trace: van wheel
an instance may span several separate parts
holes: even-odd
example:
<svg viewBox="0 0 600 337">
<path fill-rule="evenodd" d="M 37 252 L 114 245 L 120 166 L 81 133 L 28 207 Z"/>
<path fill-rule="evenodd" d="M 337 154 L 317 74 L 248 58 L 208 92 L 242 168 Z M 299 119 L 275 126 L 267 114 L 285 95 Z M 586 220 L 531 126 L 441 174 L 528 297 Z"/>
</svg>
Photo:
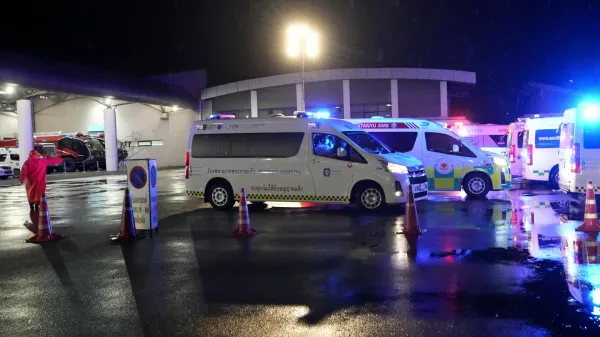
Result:
<svg viewBox="0 0 600 337">
<path fill-rule="evenodd" d="M 221 210 L 227 210 L 232 208 L 235 202 L 233 192 L 230 185 L 224 182 L 218 182 L 211 186 L 209 196 L 209 201 L 211 205 L 214 209 Z"/>
<path fill-rule="evenodd" d="M 0 176 L 0 179 L 3 180 L 7 180 L 9 176 Z"/>
<path fill-rule="evenodd" d="M 376 211 L 382 209 L 386 205 L 385 201 L 385 197 L 383 192 L 380 187 L 373 184 L 367 184 L 359 188 L 356 195 L 355 200 L 358 207 L 363 210 L 370 211 Z"/>
<path fill-rule="evenodd" d="M 20 173 L 20 169 L 14 169 L 13 172 L 13 177 L 15 178 L 19 178 Z"/>
<path fill-rule="evenodd" d="M 559 188 L 559 170 L 558 166 L 556 166 L 550 171 L 549 178 L 549 184 L 551 189 L 555 190 Z"/>
<path fill-rule="evenodd" d="M 491 182 L 489 178 L 486 174 L 482 173 L 474 173 L 469 175 L 467 179 L 463 182 L 463 188 L 469 197 L 476 198 L 481 198 L 485 197 L 491 188 Z"/>
</svg>

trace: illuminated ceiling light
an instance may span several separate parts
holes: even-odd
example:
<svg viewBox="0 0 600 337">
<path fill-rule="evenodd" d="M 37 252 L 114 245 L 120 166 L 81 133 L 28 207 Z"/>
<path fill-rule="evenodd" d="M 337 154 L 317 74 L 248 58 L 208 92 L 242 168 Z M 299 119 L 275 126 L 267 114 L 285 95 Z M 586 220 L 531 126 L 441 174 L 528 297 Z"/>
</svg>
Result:
<svg viewBox="0 0 600 337">
<path fill-rule="evenodd" d="M 172 111 L 178 111 L 179 109 L 178 105 L 173 105 L 172 107 Z"/>
<path fill-rule="evenodd" d="M 334 108 L 339 109 L 340 109 L 340 106 L 337 106 Z"/>
<path fill-rule="evenodd" d="M 4 93 L 9 95 L 15 93 L 16 90 L 14 85 L 8 84 L 5 88 Z"/>
<path fill-rule="evenodd" d="M 105 98 L 104 99 L 104 104 L 109 105 L 112 103 L 112 97 L 108 96 Z"/>
<path fill-rule="evenodd" d="M 320 51 L 320 38 L 318 32 L 311 30 L 306 24 L 296 24 L 288 27 L 286 34 L 286 42 L 285 47 L 287 55 L 293 58 L 306 55 L 307 56 L 313 58 L 318 56 Z"/>
<path fill-rule="evenodd" d="M 391 104 L 386 104 L 387 107 L 391 107 Z"/>
</svg>

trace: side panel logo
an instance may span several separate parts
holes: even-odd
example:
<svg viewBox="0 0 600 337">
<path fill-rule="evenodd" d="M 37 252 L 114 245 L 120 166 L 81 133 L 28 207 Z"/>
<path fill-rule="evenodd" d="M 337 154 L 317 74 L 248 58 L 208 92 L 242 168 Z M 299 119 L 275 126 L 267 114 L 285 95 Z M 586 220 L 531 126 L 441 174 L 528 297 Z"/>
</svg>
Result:
<svg viewBox="0 0 600 337">
<path fill-rule="evenodd" d="M 331 169 L 327 168 L 326 167 L 323 171 L 323 175 L 326 177 L 329 177 L 331 174 Z"/>
</svg>

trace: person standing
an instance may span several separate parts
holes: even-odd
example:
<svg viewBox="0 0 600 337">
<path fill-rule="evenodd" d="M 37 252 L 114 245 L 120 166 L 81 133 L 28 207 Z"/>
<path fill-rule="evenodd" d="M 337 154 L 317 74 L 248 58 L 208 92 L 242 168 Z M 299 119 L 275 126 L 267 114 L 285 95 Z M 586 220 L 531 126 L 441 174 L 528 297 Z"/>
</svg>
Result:
<svg viewBox="0 0 600 337">
<path fill-rule="evenodd" d="M 19 180 L 21 184 L 25 184 L 26 191 L 31 211 L 35 208 L 38 209 L 42 196 L 45 192 L 46 188 L 46 169 L 48 165 L 54 165 L 63 162 L 62 158 L 43 158 L 36 150 L 32 150 L 29 155 L 29 157 L 24 163 L 20 171 Z"/>
</svg>

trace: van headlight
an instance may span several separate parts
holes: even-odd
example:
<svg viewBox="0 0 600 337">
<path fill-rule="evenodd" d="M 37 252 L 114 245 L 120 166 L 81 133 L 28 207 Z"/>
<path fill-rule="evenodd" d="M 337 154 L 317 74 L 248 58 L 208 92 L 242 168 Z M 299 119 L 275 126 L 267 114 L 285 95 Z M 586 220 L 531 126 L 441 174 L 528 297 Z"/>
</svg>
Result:
<svg viewBox="0 0 600 337">
<path fill-rule="evenodd" d="M 393 173 L 402 174 L 408 174 L 408 169 L 406 166 L 398 164 L 390 163 L 388 161 L 387 166 L 388 170 Z"/>
</svg>

